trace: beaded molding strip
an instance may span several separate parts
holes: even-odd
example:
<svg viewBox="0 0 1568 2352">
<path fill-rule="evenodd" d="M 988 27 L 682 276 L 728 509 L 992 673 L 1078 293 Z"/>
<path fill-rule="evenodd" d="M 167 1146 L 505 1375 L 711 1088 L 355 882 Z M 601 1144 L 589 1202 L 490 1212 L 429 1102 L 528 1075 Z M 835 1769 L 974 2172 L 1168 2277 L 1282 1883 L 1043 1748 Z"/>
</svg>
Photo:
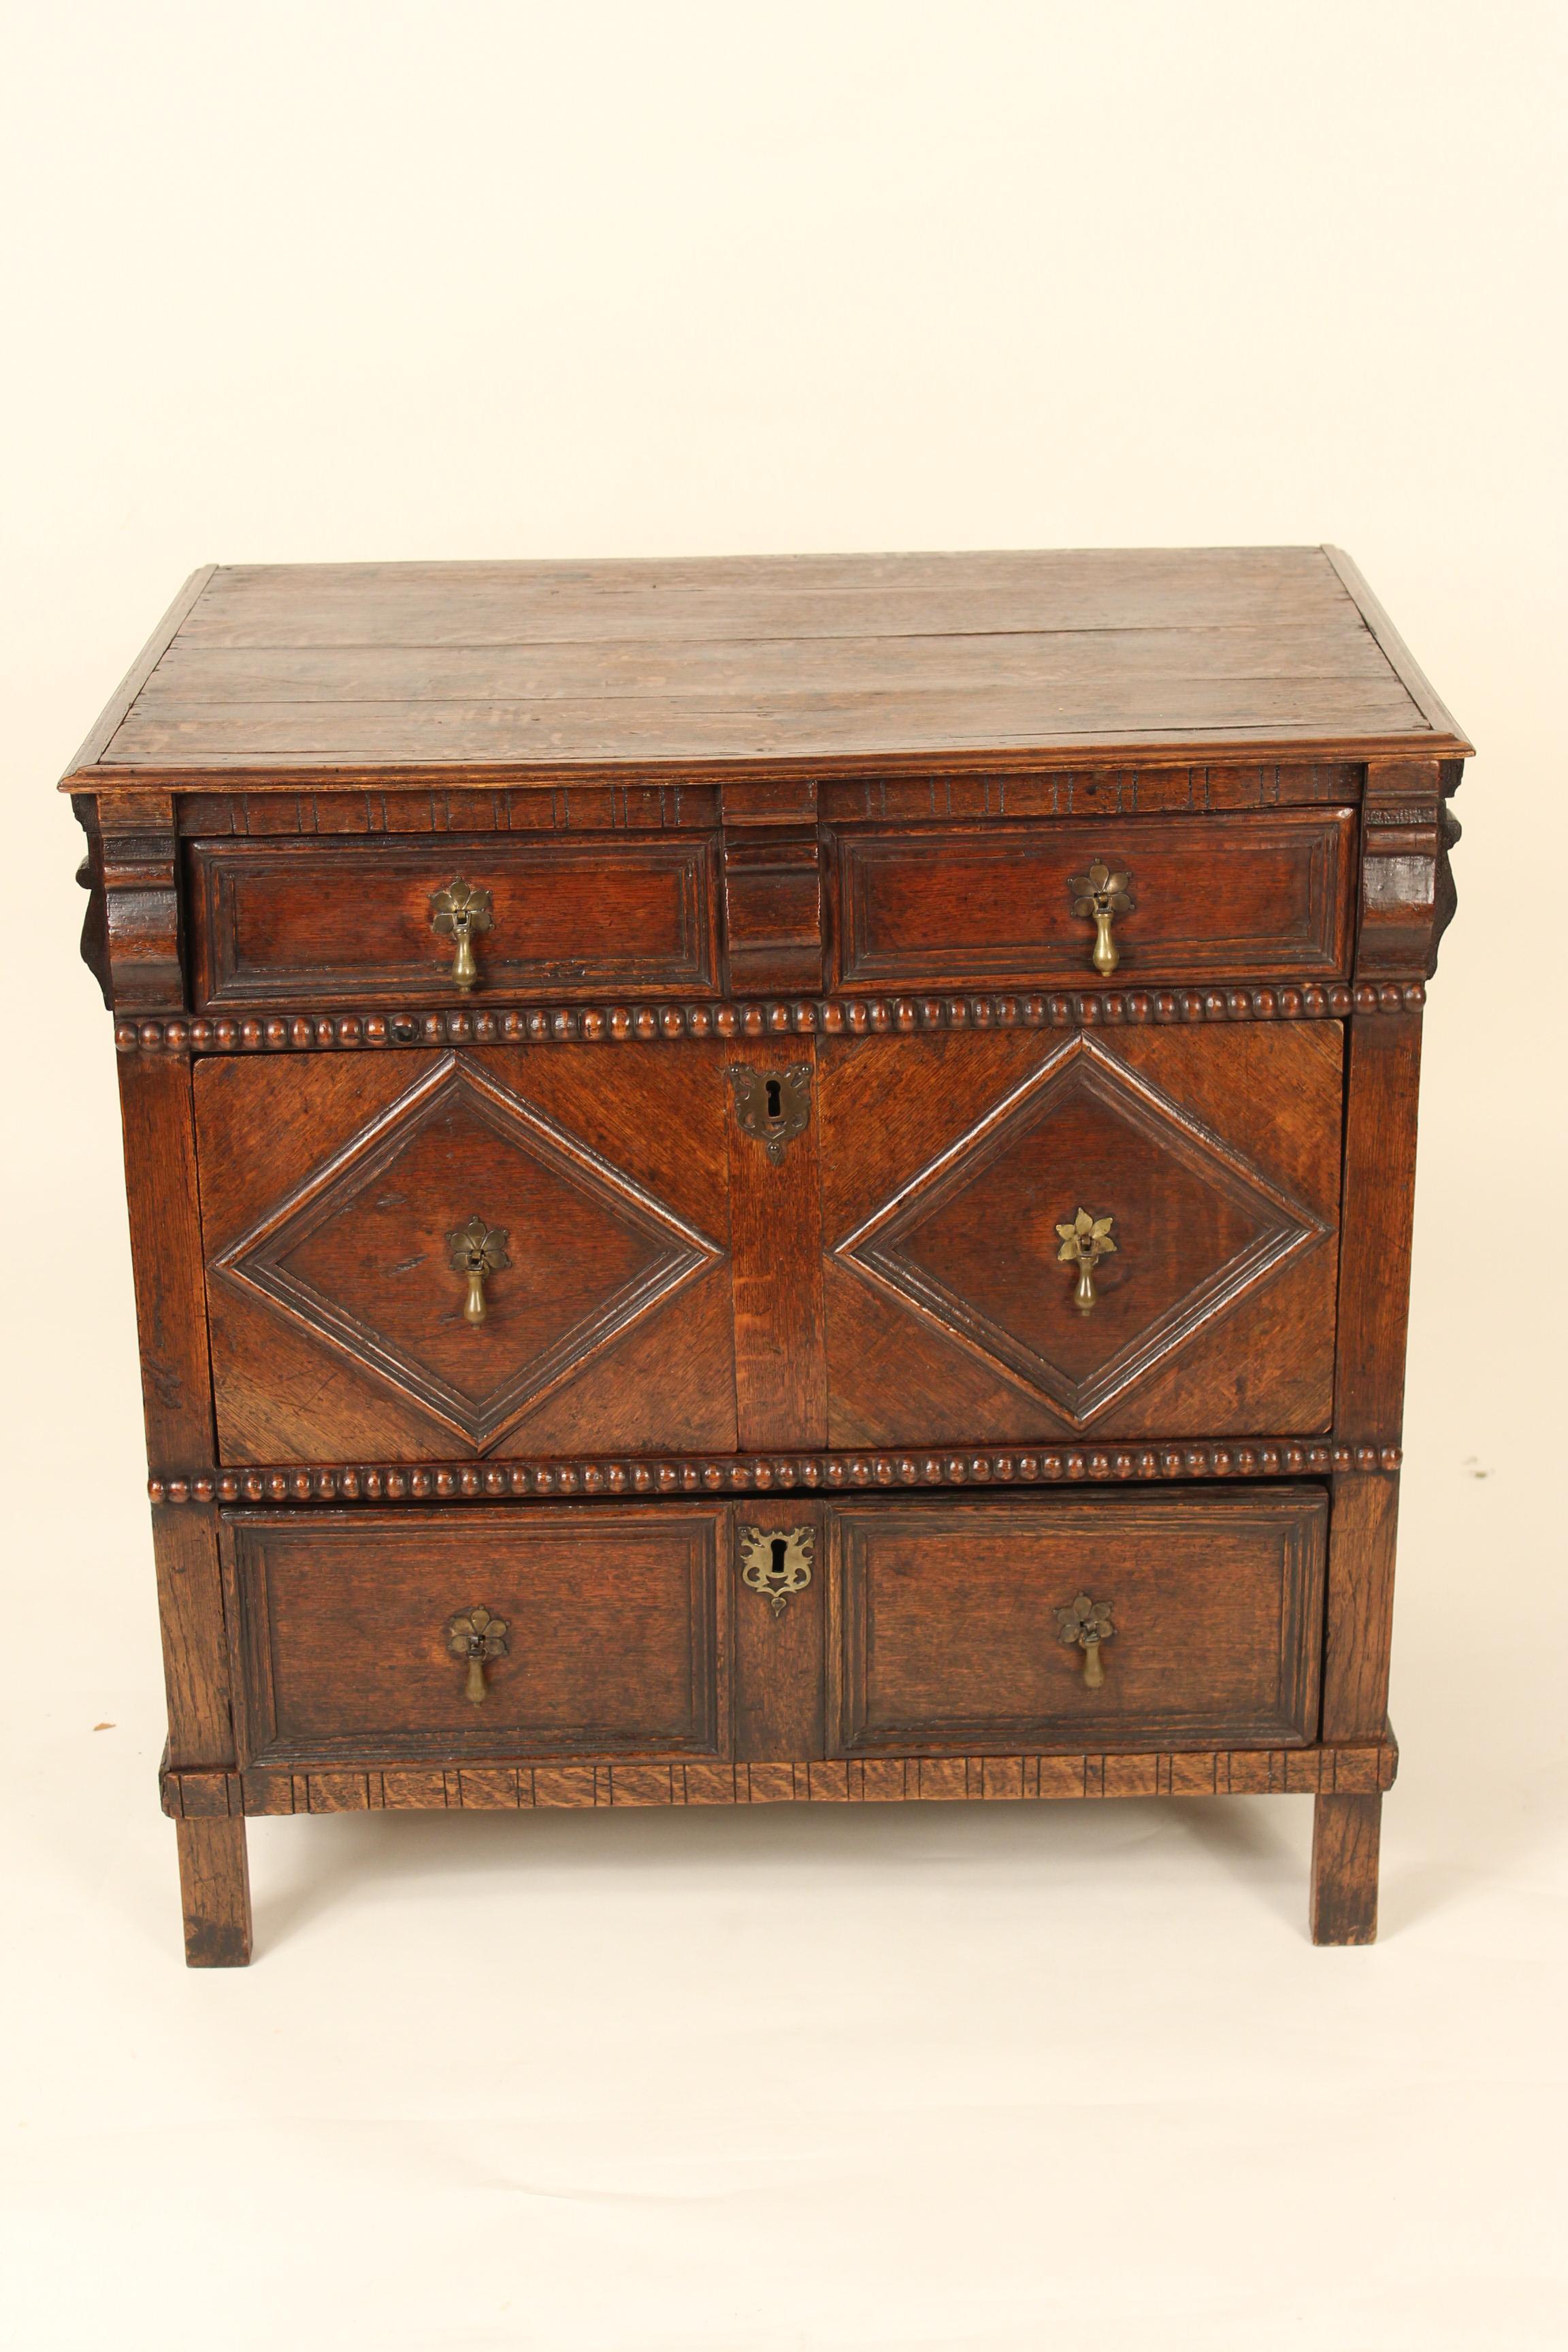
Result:
<svg viewBox="0 0 1568 2352">
<path fill-rule="evenodd" d="M 730 1460 L 696 1457 L 465 1465 L 262 1465 L 150 1479 L 147 1491 L 153 1504 L 447 1501 L 536 1496 L 627 1496 L 847 1489 L 1289 1476 L 1397 1471 L 1401 1449 L 1264 1439 L 1237 1445 L 1173 1445 L 1124 1450 L 796 1454 Z"/>
<path fill-rule="evenodd" d="M 503 1009 L 456 1008 L 427 1012 L 120 1019 L 113 1033 L 118 1051 L 216 1053 L 504 1044 L 655 1042 L 811 1034 L 903 1034 L 942 1030 L 1058 1028 L 1335 1018 L 1415 1012 L 1426 1002 L 1425 985 L 1415 983 L 1283 984 L 1248 989 L 1168 990 L 986 996 L 927 996 L 884 999 Z"/>
<path fill-rule="evenodd" d="M 176 1819 L 375 1811 L 565 1809 L 812 1802 L 991 1801 L 1262 1794 L 1374 1794 L 1394 1785 L 1398 1750 L 1391 1735 L 1378 1743 L 1294 1748 L 853 1759 L 747 1763 L 503 1765 L 447 1769 L 392 1766 L 297 1772 L 163 1769 L 159 1776 L 163 1810 Z"/>
</svg>

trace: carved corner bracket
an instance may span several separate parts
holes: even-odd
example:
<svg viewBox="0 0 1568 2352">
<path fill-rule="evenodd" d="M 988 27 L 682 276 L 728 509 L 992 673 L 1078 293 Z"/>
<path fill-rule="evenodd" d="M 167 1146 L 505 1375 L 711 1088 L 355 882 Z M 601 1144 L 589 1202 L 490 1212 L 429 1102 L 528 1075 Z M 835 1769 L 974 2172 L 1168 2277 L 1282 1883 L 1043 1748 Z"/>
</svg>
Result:
<svg viewBox="0 0 1568 2352">
<path fill-rule="evenodd" d="M 1448 856 L 1462 830 L 1447 805 L 1462 778 L 1462 761 L 1394 761 L 1369 762 L 1363 796 L 1359 935 L 1355 971 L 1356 980 L 1406 982 L 1429 979 L 1436 971 L 1439 941 L 1457 908 L 1457 893 Z"/>
<path fill-rule="evenodd" d="M 105 806 L 89 795 L 73 795 L 73 807 L 88 835 L 88 853 L 77 877 L 90 893 L 81 941 L 82 957 L 100 982 L 107 1003 L 119 1012 L 178 1012 L 184 1004 L 178 876 L 178 844 L 172 793 L 142 791 L 115 793 Z"/>
</svg>

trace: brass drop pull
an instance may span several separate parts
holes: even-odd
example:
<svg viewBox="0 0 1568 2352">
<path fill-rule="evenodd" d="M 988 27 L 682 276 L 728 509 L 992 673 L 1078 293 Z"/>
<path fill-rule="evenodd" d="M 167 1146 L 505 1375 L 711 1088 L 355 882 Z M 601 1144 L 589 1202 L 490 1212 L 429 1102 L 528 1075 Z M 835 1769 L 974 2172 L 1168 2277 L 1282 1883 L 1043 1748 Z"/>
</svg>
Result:
<svg viewBox="0 0 1568 2352">
<path fill-rule="evenodd" d="M 485 1671 L 488 1661 L 508 1654 L 507 1623 L 478 1603 L 473 1608 L 450 1619 L 447 1628 L 447 1646 L 454 1655 L 467 1662 L 466 1699 L 473 1705 L 482 1705 L 488 1694 Z"/>
<path fill-rule="evenodd" d="M 1112 1604 L 1097 1602 L 1081 1591 L 1069 1605 L 1055 1607 L 1059 1639 L 1065 1645 L 1079 1647 L 1083 1653 L 1083 1683 L 1087 1688 L 1100 1688 L 1104 1676 L 1100 1654 L 1101 1644 L 1112 1638 L 1115 1630 L 1110 1612 Z"/>
<path fill-rule="evenodd" d="M 1102 860 L 1092 861 L 1086 874 L 1071 879 L 1068 885 L 1075 916 L 1093 919 L 1097 931 L 1090 961 L 1093 971 L 1107 979 L 1118 967 L 1121 954 L 1113 937 L 1112 928 L 1115 916 L 1134 911 L 1135 903 L 1130 893 L 1131 874 L 1113 870 Z"/>
<path fill-rule="evenodd" d="M 478 1326 L 487 1318 L 487 1304 L 484 1286 L 487 1276 L 506 1268 L 510 1264 L 506 1246 L 509 1236 L 507 1229 L 489 1227 L 481 1215 L 474 1214 L 465 1225 L 447 1235 L 451 1266 L 467 1277 L 467 1293 L 462 1312 L 469 1324 Z"/>
<path fill-rule="evenodd" d="M 460 875 L 430 897 L 431 928 L 439 935 L 452 937 L 457 944 L 450 977 L 459 991 L 471 991 L 479 976 L 472 945 L 474 936 L 491 928 L 491 896 L 487 890 L 470 886 Z"/>
<path fill-rule="evenodd" d="M 1092 1276 L 1095 1265 L 1102 1255 L 1116 1253 L 1117 1244 L 1110 1237 L 1114 1217 L 1093 1218 L 1080 1206 L 1071 1223 L 1057 1224 L 1056 1230 L 1060 1239 L 1058 1260 L 1077 1265 L 1078 1276 L 1073 1302 L 1080 1313 L 1087 1316 L 1091 1313 L 1098 1298 Z"/>
<path fill-rule="evenodd" d="M 742 1526 L 738 1531 L 744 1584 L 768 1600 L 775 1618 L 781 1616 L 791 1595 L 805 1589 L 811 1582 L 815 1536 L 814 1528 L 808 1525 L 791 1529 L 766 1529 L 754 1526 Z"/>
</svg>

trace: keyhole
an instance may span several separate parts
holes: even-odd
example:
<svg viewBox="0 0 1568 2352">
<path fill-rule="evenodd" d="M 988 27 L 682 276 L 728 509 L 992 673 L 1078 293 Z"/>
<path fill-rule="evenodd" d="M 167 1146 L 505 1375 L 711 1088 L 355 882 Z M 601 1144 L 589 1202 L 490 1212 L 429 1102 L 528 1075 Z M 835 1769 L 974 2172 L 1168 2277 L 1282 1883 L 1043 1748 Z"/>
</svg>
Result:
<svg viewBox="0 0 1568 2352">
<path fill-rule="evenodd" d="M 783 1116 L 781 1086 L 778 1077 L 769 1077 L 765 1084 L 767 1116 L 771 1121 L 780 1119 Z"/>
<path fill-rule="evenodd" d="M 774 1576 L 783 1576 L 787 1550 L 787 1538 L 774 1536 L 771 1540 L 772 1560 L 772 1571 Z"/>
</svg>

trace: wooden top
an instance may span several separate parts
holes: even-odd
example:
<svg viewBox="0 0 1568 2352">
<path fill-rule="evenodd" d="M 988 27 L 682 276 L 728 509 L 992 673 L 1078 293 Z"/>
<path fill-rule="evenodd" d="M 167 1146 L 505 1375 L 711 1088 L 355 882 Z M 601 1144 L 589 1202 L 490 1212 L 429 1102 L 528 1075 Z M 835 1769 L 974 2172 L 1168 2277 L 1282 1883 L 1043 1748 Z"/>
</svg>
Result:
<svg viewBox="0 0 1568 2352">
<path fill-rule="evenodd" d="M 658 562 L 411 563 L 209 567 L 192 577 L 77 758 L 67 789 L 226 783 L 296 790 L 303 770 L 342 780 L 495 775 L 510 782 L 658 767 L 691 774 L 817 774 L 910 767 L 1016 768 L 1058 758 L 1222 758 L 1263 746 L 1297 755 L 1466 757 L 1470 750 L 1347 557 L 1326 548 L 810 556 Z"/>
</svg>

